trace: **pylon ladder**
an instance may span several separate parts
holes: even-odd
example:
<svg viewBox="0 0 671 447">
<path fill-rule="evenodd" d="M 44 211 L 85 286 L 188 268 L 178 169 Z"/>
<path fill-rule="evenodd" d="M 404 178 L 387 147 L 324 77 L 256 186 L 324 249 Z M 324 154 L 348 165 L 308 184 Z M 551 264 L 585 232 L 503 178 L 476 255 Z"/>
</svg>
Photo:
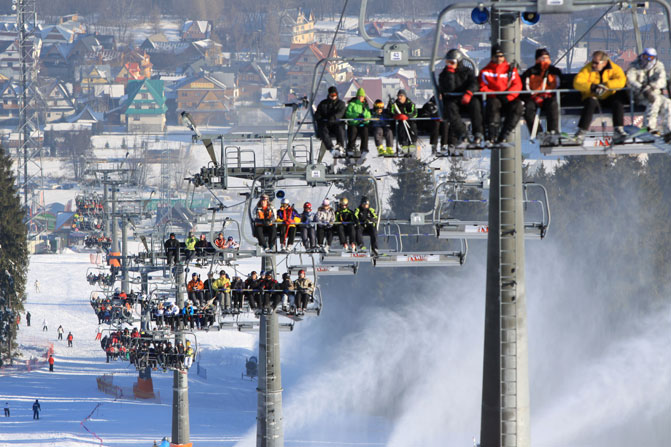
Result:
<svg viewBox="0 0 671 447">
<path fill-rule="evenodd" d="M 514 183 L 504 183 L 503 178 L 515 178 L 515 158 L 504 158 L 502 150 L 499 159 L 499 234 L 500 246 L 499 267 L 500 329 L 500 407 L 501 420 L 500 435 L 500 445 L 504 447 L 517 445 L 517 306 L 516 301 L 517 289 L 516 210 L 517 191 Z"/>
</svg>

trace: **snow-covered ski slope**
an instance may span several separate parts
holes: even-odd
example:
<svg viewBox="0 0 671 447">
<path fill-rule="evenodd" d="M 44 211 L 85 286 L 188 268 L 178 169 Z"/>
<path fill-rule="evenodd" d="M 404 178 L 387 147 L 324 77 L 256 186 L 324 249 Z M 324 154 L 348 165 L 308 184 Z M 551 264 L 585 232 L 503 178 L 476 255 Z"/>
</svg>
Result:
<svg viewBox="0 0 671 447">
<path fill-rule="evenodd" d="M 172 372 L 152 372 L 154 390 L 161 396 L 153 401 L 134 400 L 126 397 L 118 398 L 99 391 L 96 379 L 106 374 L 113 374 L 113 385 L 120 387 L 125 396 L 131 396 L 137 373 L 134 368 L 122 361 L 106 363 L 104 353 L 95 339 L 97 320 L 89 304 L 90 292 L 96 289 L 86 282 L 85 275 L 91 266 L 89 253 L 31 256 L 26 307 L 32 316 L 31 326 L 27 328 L 23 314 L 19 332 L 19 344 L 25 360 L 38 357 L 38 364 L 27 371 L 25 362 L 0 371 L 0 406 L 9 405 L 11 418 L 0 417 L 0 446 L 45 446 L 68 447 L 102 445 L 109 446 L 149 446 L 171 434 Z M 256 425 L 257 382 L 241 378 L 246 358 L 257 353 L 257 338 L 255 334 L 232 331 L 198 333 L 201 366 L 207 370 L 207 378 L 198 376 L 195 365 L 189 372 L 189 388 L 191 439 L 196 446 L 213 446 L 254 445 Z M 376 417 L 357 415 L 343 416 L 343 424 L 352 428 L 346 435 L 324 431 L 315 436 L 325 441 L 308 442 L 309 445 L 384 445 L 379 434 L 389 430 L 388 424 Z M 305 372 L 305 365 L 301 364 L 301 335 L 298 327 L 293 333 L 281 333 L 284 369 L 283 383 L 286 390 L 297 385 L 296 377 Z M 57 341 L 57 328 L 60 324 L 74 335 L 74 348 L 67 348 L 67 341 Z M 50 372 L 43 356 L 51 343 L 54 348 L 54 372 Z M 38 398 L 43 409 L 39 421 L 32 420 L 32 403 Z M 284 445 L 291 446 L 306 445 L 305 440 L 297 439 L 289 434 Z M 251 265 L 242 267 L 243 274 L 253 269 Z M 39 280 L 40 292 L 35 291 L 35 279 Z M 45 318 L 48 325 L 48 332 L 42 328 Z M 308 326 L 312 321 L 304 321 L 298 325 Z M 343 442 L 327 442 L 340 438 Z"/>
<path fill-rule="evenodd" d="M 50 373 L 44 359 L 29 373 L 23 365 L 13 374 L 11 367 L 0 373 L 0 401 L 9 403 L 12 417 L 0 419 L 0 446 L 21 445 L 78 446 L 101 445 L 92 432 L 107 445 L 151 446 L 154 441 L 171 434 L 172 373 L 153 372 L 154 389 L 160 393 L 160 403 L 119 398 L 98 391 L 96 378 L 105 374 L 114 374 L 114 383 L 130 394 L 138 373 L 126 363 L 118 362 L 105 363 L 104 354 L 95 338 L 97 321 L 88 302 L 91 289 L 85 279 L 86 269 L 91 266 L 88 253 L 32 256 L 29 277 L 29 295 L 26 307 L 32 314 L 31 328 L 22 321 L 18 339 L 25 357 L 40 356 L 52 342 L 55 352 L 54 372 Z M 205 446 L 233 445 L 254 425 L 256 412 L 256 383 L 240 379 L 245 357 L 251 354 L 255 346 L 255 337 L 249 334 L 226 331 L 202 336 L 198 338 L 204 350 L 202 366 L 208 369 L 208 379 L 197 377 L 195 367 L 190 374 L 191 423 L 194 443 Z M 57 341 L 56 329 L 60 325 L 74 336 L 74 348 L 66 348 L 66 341 Z M 42 413 L 39 421 L 32 421 L 32 401 L 40 399 Z M 35 292 L 34 283 L 38 278 L 41 291 Z M 46 318 L 49 331 L 43 331 L 42 324 Z M 89 420 L 82 422 L 100 404 Z"/>
</svg>

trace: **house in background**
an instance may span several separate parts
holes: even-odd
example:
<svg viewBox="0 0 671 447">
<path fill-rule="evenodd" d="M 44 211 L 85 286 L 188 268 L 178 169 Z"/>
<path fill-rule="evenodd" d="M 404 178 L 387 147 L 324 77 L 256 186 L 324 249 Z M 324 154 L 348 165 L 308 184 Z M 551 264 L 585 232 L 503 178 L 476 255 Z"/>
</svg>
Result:
<svg viewBox="0 0 671 447">
<path fill-rule="evenodd" d="M 73 95 L 73 89 L 72 84 L 63 82 L 59 80 L 54 80 L 41 89 L 42 97 L 44 101 L 46 110 L 44 112 L 44 122 L 49 123 L 63 119 L 73 114 L 76 110 Z"/>
<path fill-rule="evenodd" d="M 181 32 L 181 39 L 184 41 L 195 41 L 207 39 L 210 39 L 212 31 L 212 23 L 208 21 L 196 20 L 187 20 L 183 24 Z"/>
<path fill-rule="evenodd" d="M 127 131 L 133 133 L 160 133 L 164 131 L 166 122 L 166 115 L 167 108 L 165 103 L 164 88 L 164 82 L 161 80 L 130 80 L 127 85 L 126 90 L 127 99 L 121 104 L 121 113 L 120 117 L 121 123 L 126 125 Z"/>
<path fill-rule="evenodd" d="M 220 125 L 225 124 L 230 120 L 229 113 L 233 105 L 233 98 L 229 94 L 235 91 L 235 85 L 227 86 L 215 77 L 204 74 L 182 80 L 176 88 L 177 94 L 177 108 L 178 114 L 183 110 L 189 111 L 197 125 Z"/>
<path fill-rule="evenodd" d="M 315 42 L 315 32 L 314 28 L 315 22 L 314 16 L 311 11 L 305 11 L 300 8 L 296 12 L 288 11 L 284 11 L 280 18 L 280 43 L 282 46 L 299 45 L 308 45 Z"/>
</svg>

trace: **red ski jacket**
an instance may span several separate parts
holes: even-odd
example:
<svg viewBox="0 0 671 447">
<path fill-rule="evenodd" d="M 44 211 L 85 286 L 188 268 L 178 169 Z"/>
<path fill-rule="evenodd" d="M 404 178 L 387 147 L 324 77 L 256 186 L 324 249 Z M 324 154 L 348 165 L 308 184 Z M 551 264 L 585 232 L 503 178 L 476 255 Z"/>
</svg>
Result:
<svg viewBox="0 0 671 447">
<path fill-rule="evenodd" d="M 521 91 L 523 87 L 517 68 L 511 67 L 507 61 L 500 64 L 496 64 L 491 62 L 482 69 L 479 76 L 480 91 L 487 92 L 514 91 Z M 518 97 L 519 93 L 512 93 L 506 96 L 507 101 L 511 101 Z"/>
</svg>

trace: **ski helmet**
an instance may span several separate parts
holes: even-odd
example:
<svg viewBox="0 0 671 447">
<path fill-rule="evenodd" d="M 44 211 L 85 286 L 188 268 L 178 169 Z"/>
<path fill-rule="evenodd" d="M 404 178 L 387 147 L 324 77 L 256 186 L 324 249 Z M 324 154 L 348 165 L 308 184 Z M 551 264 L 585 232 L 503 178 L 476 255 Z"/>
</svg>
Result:
<svg viewBox="0 0 671 447">
<path fill-rule="evenodd" d="M 311 210 L 312 208 L 312 206 L 310 202 L 306 202 L 305 201 L 303 209 L 304 208 L 306 210 Z"/>
<path fill-rule="evenodd" d="M 324 199 L 322 203 L 323 206 L 330 206 L 330 201 L 328 199 Z"/>
<path fill-rule="evenodd" d="M 647 48 L 645 48 L 642 54 L 650 57 L 657 58 L 658 55 L 656 49 L 651 47 Z"/>
<path fill-rule="evenodd" d="M 283 205 L 287 204 L 285 205 L 289 205 L 289 199 L 285 198 L 283 200 L 282 198 L 281 204 Z"/>
<path fill-rule="evenodd" d="M 300 269 L 298 273 L 299 275 L 307 273 L 305 271 L 305 270 Z"/>
<path fill-rule="evenodd" d="M 446 54 L 445 59 L 448 60 L 454 60 L 458 62 L 462 61 L 463 57 L 463 55 L 459 50 L 455 49 L 450 49 Z"/>
<path fill-rule="evenodd" d="M 349 203 L 349 202 L 348 198 L 345 197 L 340 200 L 340 205 L 344 207 L 346 207 Z"/>
<path fill-rule="evenodd" d="M 361 198 L 361 200 L 360 205 L 369 204 L 369 199 L 365 196 Z"/>
</svg>

